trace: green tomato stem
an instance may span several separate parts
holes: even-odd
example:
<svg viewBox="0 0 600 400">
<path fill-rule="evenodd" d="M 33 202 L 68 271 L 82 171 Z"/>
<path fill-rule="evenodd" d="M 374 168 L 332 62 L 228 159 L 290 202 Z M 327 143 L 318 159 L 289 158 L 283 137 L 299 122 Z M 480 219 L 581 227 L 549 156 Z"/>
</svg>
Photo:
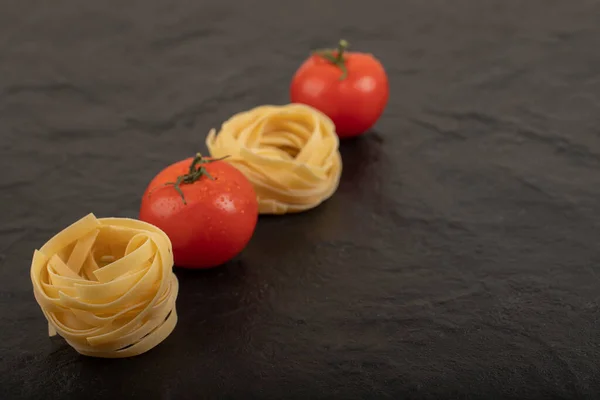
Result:
<svg viewBox="0 0 600 400">
<path fill-rule="evenodd" d="M 166 186 L 171 184 L 181 197 L 184 204 L 187 205 L 185 197 L 182 191 L 180 186 L 183 184 L 192 184 L 197 181 L 203 176 L 205 176 L 211 180 L 215 179 L 208 172 L 204 166 L 205 164 L 222 160 L 230 156 L 226 156 L 216 159 L 206 159 L 199 153 L 197 153 L 191 163 L 189 168 L 189 172 L 186 174 L 178 176 L 175 182 L 168 182 L 164 184 Z"/>
<path fill-rule="evenodd" d="M 345 40 L 341 39 L 338 44 L 338 48 L 335 50 L 329 49 L 325 49 L 314 51 L 313 53 L 323 58 L 338 67 L 342 72 L 342 74 L 339 79 L 341 81 L 347 78 L 348 73 L 344 57 L 344 53 L 349 46 L 349 43 Z"/>
<path fill-rule="evenodd" d="M 349 45 L 349 43 L 345 40 L 341 39 L 338 45 L 338 49 L 336 60 L 339 64 L 339 62 L 343 62 L 343 54 L 346 49 Z"/>
</svg>

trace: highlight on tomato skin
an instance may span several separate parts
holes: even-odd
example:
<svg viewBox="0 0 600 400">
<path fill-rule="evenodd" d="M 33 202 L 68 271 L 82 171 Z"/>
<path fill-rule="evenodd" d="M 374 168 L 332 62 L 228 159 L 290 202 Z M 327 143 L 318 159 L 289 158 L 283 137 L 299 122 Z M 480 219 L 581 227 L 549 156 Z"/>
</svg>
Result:
<svg viewBox="0 0 600 400">
<path fill-rule="evenodd" d="M 139 218 L 160 228 L 168 235 L 172 243 L 174 260 L 177 267 L 201 269 L 215 267 L 223 264 L 240 254 L 249 242 L 254 232 L 258 218 L 258 203 L 256 194 L 250 182 L 238 169 L 221 159 L 204 158 L 198 153 L 196 157 L 185 159 L 168 166 L 161 171 L 151 180 L 142 197 Z"/>
<path fill-rule="evenodd" d="M 330 49 L 318 50 L 305 60 L 294 74 L 290 86 L 290 102 L 307 104 L 319 110 L 328 116 L 334 123 L 336 127 L 336 132 L 341 139 L 361 135 L 373 127 L 384 111 L 389 98 L 389 82 L 387 74 L 382 64 L 371 54 L 346 51 L 348 44 L 345 40 L 341 40 L 337 49 Z"/>
</svg>

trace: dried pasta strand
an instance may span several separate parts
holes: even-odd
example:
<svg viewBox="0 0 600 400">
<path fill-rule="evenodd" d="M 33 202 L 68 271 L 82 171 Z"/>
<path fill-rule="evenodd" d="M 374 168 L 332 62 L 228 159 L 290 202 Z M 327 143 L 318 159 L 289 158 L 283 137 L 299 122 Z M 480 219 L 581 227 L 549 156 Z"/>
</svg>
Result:
<svg viewBox="0 0 600 400">
<path fill-rule="evenodd" d="M 217 158 L 229 156 L 226 160 L 238 168 L 252 182 L 258 197 L 260 214 L 280 214 L 300 212 L 314 208 L 333 195 L 338 186 L 342 170 L 342 160 L 338 149 L 339 143 L 334 124 L 326 115 L 312 107 L 301 104 L 290 104 L 282 106 L 264 105 L 235 115 L 223 123 L 219 133 L 214 129 L 209 132 L 206 141 L 211 156 Z"/>
<path fill-rule="evenodd" d="M 96 218 L 92 213 L 62 230 L 34 253 L 30 272 L 35 298 L 48 322 L 48 336 L 59 335 L 80 354 L 96 357 L 113 358 L 129 357 L 141 354 L 153 348 L 169 336 L 177 324 L 176 301 L 178 290 L 178 281 L 173 272 L 173 260 L 171 242 L 165 233 L 151 224 L 129 218 Z"/>
</svg>

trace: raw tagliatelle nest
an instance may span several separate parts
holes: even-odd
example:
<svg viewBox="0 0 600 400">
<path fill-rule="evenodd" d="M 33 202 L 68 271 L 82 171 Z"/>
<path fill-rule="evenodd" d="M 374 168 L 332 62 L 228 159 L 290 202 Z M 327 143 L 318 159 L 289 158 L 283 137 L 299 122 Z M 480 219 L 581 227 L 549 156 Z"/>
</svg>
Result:
<svg viewBox="0 0 600 400">
<path fill-rule="evenodd" d="M 235 115 L 222 124 L 220 131 L 211 130 L 206 140 L 207 147 L 214 158 L 229 156 L 226 160 L 238 168 L 252 182 L 258 197 L 260 214 L 283 214 L 303 211 L 316 207 L 331 196 L 337 190 L 342 170 L 342 160 L 338 149 L 339 143 L 333 122 L 323 113 L 309 106 L 300 104 L 291 104 L 282 106 L 265 105 Z"/>
<path fill-rule="evenodd" d="M 31 277 L 35 297 L 49 323 L 49 333 L 52 337 L 57 333 L 62 337 L 76 350 L 83 355 L 110 358 L 130 357 L 146 352 L 164 340 L 173 330 L 177 321 L 175 303 L 178 291 L 178 282 L 172 271 L 173 261 L 171 243 L 166 234 L 156 227 L 141 221 L 124 218 L 96 218 L 93 214 L 89 214 L 57 234 L 34 253 L 31 269 Z"/>
</svg>

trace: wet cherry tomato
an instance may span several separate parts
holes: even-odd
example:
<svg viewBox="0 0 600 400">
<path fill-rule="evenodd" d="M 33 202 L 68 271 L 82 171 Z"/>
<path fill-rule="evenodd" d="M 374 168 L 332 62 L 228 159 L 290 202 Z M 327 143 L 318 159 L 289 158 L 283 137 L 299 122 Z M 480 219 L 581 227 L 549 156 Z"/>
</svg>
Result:
<svg viewBox="0 0 600 400">
<path fill-rule="evenodd" d="M 351 137 L 359 135 L 370 129 L 380 117 L 384 110 L 389 98 L 389 85 L 387 75 L 381 63 L 372 54 L 345 51 L 348 44 L 342 40 L 337 50 L 322 50 L 314 52 L 297 70 L 292 80 L 290 90 L 290 98 L 293 103 L 303 103 L 311 106 L 321 111 L 331 118 L 335 125 L 337 133 L 340 138 Z"/>
<path fill-rule="evenodd" d="M 170 165 L 157 174 L 149 184 L 142 198 L 140 213 L 140 219 L 159 227 L 168 235 L 172 242 L 175 265 L 180 267 L 195 268 L 209 268 L 225 263 L 241 252 L 252 237 L 258 219 L 258 204 L 255 192 L 251 184 L 239 170 L 224 161 L 207 159 L 197 156 Z"/>
</svg>

